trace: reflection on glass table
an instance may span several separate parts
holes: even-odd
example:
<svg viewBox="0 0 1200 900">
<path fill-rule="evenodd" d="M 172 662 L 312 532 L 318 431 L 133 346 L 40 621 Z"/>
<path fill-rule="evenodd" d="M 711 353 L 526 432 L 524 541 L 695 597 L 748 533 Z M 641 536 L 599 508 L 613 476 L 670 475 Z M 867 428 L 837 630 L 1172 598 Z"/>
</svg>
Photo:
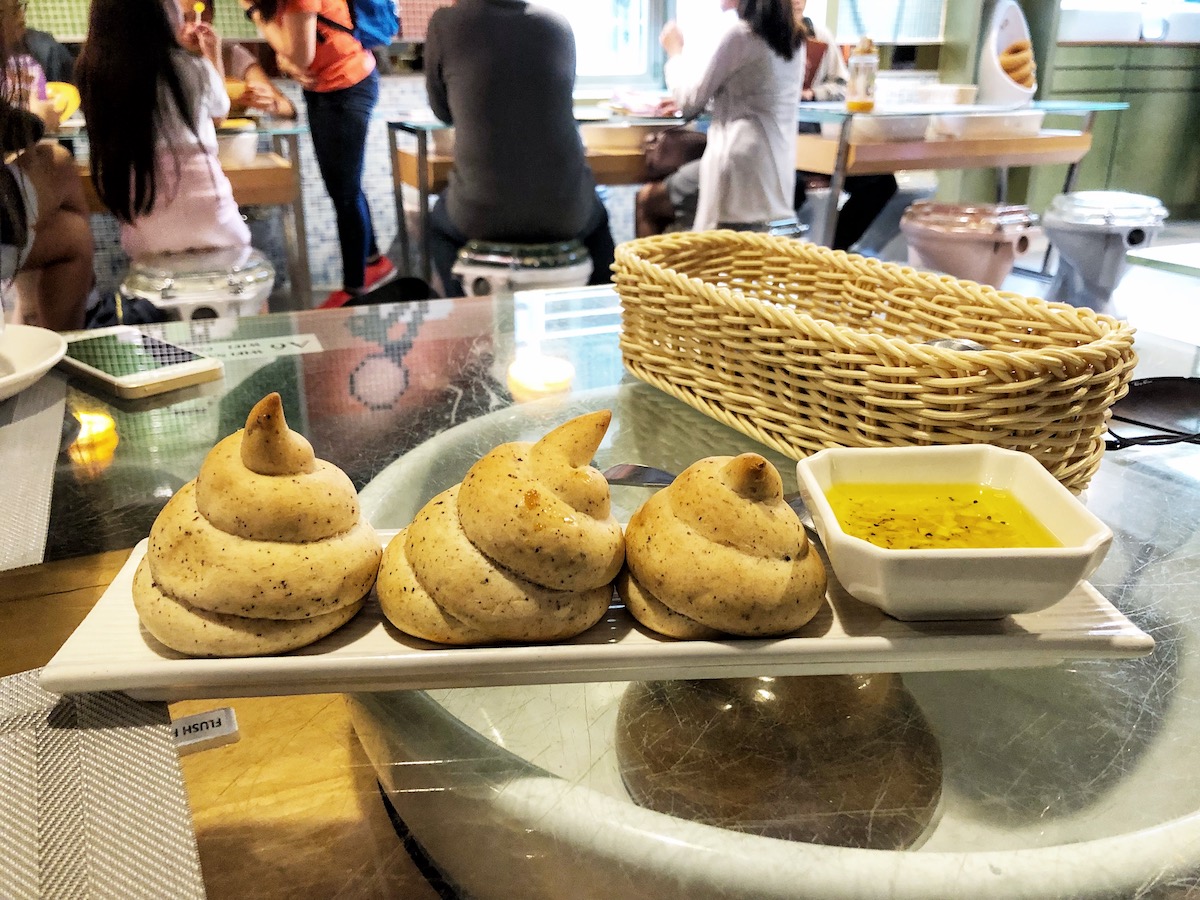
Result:
<svg viewBox="0 0 1200 900">
<path fill-rule="evenodd" d="M 1200 646 L 1191 594 L 1197 575 L 1200 457 L 1193 445 L 1129 448 L 1107 456 L 1085 495 L 1089 508 L 1114 528 L 1117 542 L 1093 581 L 1159 643 L 1151 657 L 1124 661 L 1085 660 L 1043 669 L 683 682 L 623 682 L 355 694 L 350 707 L 355 727 L 395 810 L 447 880 L 475 897 L 554 897 L 568 883 L 574 897 L 875 897 L 947 897 L 1118 897 L 1184 894 L 1200 885 L 1200 782 L 1190 761 L 1200 714 L 1200 681 L 1190 672 Z M 654 431 L 615 432 L 611 441 L 640 462 L 676 470 L 692 456 L 737 451 L 740 439 L 716 424 L 675 430 L 666 415 Z M 411 510 L 455 477 L 457 462 L 439 453 L 446 466 L 419 466 L 417 451 L 367 486 L 364 497 Z M 1141 374 L 1193 373 L 1197 349 L 1147 334 L 1139 340 Z M 638 503 L 614 492 L 614 503 Z"/>
<path fill-rule="evenodd" d="M 933 672 L 870 671 L 823 678 L 599 682 L 355 694 L 348 702 L 353 732 L 340 698 L 325 696 L 235 701 L 248 723 L 241 744 L 184 760 L 209 896 L 237 896 L 249 879 L 276 896 L 376 888 L 386 895 L 401 846 L 383 817 L 375 780 L 443 879 L 478 898 L 953 897 L 1173 897 L 1200 889 L 1200 777 L 1194 764 L 1200 709 L 1200 638 L 1193 591 L 1200 578 L 1200 454 L 1193 444 L 1109 452 L 1084 496 L 1089 508 L 1115 531 L 1114 547 L 1091 581 L 1157 643 L 1154 654 L 1135 660 L 1086 660 L 1035 669 Z M 97 437 L 92 461 L 59 458 L 51 527 L 60 566 L 97 549 L 128 547 L 144 536 L 159 506 L 266 390 L 280 390 L 289 422 L 307 436 L 320 456 L 346 469 L 369 505 L 381 497 L 395 509 L 420 504 L 470 456 L 417 467 L 431 441 L 449 442 L 487 416 L 522 420 L 537 405 L 514 403 L 506 378 L 519 353 L 567 361 L 576 373 L 563 399 L 572 404 L 635 384 L 621 371 L 618 309 L 612 290 L 599 288 L 496 301 L 482 298 L 169 325 L 154 332 L 220 355 L 228 373 L 216 389 L 131 408 L 79 389 L 71 408 L 108 415 L 117 436 Z M 702 429 L 667 416 L 624 433 L 619 409 L 605 452 L 677 471 L 686 458 L 739 450 L 746 439 L 712 420 Z M 1137 377 L 1197 374 L 1200 351 L 1192 344 L 1139 332 Z M 8 637 L 1 657 L 22 653 L 24 644 Z M 176 704 L 176 714 L 210 708 L 208 702 Z M 67 593 L 46 606 L 46 616 L 69 605 Z"/>
</svg>

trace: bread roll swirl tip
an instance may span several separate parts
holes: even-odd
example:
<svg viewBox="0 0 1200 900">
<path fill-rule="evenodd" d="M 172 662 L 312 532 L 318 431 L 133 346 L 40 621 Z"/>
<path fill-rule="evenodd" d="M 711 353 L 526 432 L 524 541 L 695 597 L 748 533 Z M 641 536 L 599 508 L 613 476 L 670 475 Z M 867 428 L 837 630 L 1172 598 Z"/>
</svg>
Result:
<svg viewBox="0 0 1200 900">
<path fill-rule="evenodd" d="M 747 500 L 757 502 L 761 501 L 782 500 L 783 487 L 781 479 L 776 469 L 761 455 L 754 453 L 744 453 L 730 460 L 721 471 L 726 484 L 736 493 Z"/>
<path fill-rule="evenodd" d="M 281 396 L 278 392 L 272 392 L 259 401 L 252 409 L 248 417 L 241 445 L 241 461 L 246 468 L 260 475 L 292 475 L 312 472 L 316 467 L 316 456 L 308 440 L 288 427 L 284 413 Z"/>
<path fill-rule="evenodd" d="M 567 505 L 582 514 L 595 519 L 607 519 L 610 513 L 610 496 L 609 487 L 602 474 L 590 464 L 611 422 L 611 410 L 602 410 L 569 420 L 546 434 L 530 448 L 530 468 L 535 478 L 546 486 Z"/>
</svg>

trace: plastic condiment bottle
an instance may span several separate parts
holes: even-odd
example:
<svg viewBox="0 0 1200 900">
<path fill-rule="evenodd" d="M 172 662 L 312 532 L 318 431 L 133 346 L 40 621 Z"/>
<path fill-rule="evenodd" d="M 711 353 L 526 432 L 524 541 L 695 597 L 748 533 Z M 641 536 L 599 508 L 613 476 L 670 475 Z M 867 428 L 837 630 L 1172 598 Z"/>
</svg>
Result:
<svg viewBox="0 0 1200 900">
<path fill-rule="evenodd" d="M 876 47 L 870 38 L 862 37 L 853 50 L 848 63 L 848 79 L 846 105 L 849 112 L 865 113 L 873 111 L 875 103 L 875 85 L 879 64 L 879 55 Z"/>
</svg>

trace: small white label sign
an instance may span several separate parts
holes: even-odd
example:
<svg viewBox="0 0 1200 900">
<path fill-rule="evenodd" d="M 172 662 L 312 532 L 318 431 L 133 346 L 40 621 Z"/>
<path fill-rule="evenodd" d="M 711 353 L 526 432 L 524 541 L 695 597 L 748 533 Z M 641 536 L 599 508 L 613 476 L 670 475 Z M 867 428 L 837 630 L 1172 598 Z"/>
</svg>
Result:
<svg viewBox="0 0 1200 900">
<path fill-rule="evenodd" d="M 324 348 L 315 334 L 303 334 L 236 340 L 204 342 L 190 345 L 198 352 L 227 361 L 254 359 L 271 359 L 277 357 L 321 352 Z"/>
</svg>

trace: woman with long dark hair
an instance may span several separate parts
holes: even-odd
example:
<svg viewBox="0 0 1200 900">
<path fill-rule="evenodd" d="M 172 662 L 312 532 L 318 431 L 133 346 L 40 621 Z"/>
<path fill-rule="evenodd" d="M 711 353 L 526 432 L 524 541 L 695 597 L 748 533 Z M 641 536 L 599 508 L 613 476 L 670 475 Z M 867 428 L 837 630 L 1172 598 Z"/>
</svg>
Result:
<svg viewBox="0 0 1200 900">
<path fill-rule="evenodd" d="M 295 79 L 303 88 L 309 128 L 320 173 L 334 207 L 343 268 L 343 289 L 332 293 L 321 306 L 340 306 L 366 291 L 382 285 L 396 275 L 393 265 L 380 254 L 362 181 L 369 121 L 379 95 L 379 77 L 374 56 L 349 33 L 351 22 L 347 0 L 239 0 L 246 14 L 275 52 L 281 71 Z"/>
<path fill-rule="evenodd" d="M 699 166 L 699 191 L 693 228 L 698 231 L 720 227 L 763 230 L 768 223 L 794 217 L 795 151 L 802 61 L 789 0 L 722 0 L 723 9 L 737 8 L 738 22 L 726 31 L 701 75 L 689 79 L 678 71 L 684 41 L 678 30 L 664 30 L 662 42 L 668 57 L 665 73 L 677 107 L 688 118 L 709 109 L 711 117 L 706 147 Z"/>
<path fill-rule="evenodd" d="M 134 260 L 151 254 L 250 245 L 250 234 L 232 196 L 232 189 L 218 161 L 215 125 L 230 108 L 220 67 L 219 39 L 208 24 L 181 21 L 175 2 L 168 0 L 92 0 L 87 39 L 75 68 L 89 134 L 91 175 L 99 197 L 121 223 L 121 245 Z"/>
</svg>

